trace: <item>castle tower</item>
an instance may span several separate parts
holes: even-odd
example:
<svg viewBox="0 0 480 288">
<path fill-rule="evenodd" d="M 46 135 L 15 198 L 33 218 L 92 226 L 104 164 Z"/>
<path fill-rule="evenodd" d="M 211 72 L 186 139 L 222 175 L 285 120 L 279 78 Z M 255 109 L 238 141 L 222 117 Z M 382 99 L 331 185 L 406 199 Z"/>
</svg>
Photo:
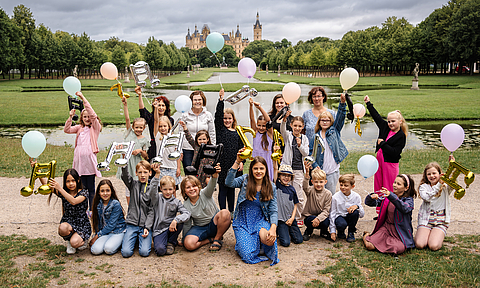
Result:
<svg viewBox="0 0 480 288">
<path fill-rule="evenodd" d="M 259 21 L 259 14 L 257 11 L 256 20 L 256 21 L 253 27 L 254 33 L 254 41 L 257 40 L 262 40 L 262 26 Z"/>
</svg>

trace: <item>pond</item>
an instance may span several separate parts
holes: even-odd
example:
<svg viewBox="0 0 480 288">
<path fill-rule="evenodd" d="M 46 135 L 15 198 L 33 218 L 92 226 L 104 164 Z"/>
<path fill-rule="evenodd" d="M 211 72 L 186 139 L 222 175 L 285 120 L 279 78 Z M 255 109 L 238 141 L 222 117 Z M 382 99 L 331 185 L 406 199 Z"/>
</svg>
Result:
<svg viewBox="0 0 480 288">
<path fill-rule="evenodd" d="M 456 123 L 462 126 L 465 132 L 465 140 L 461 148 L 480 147 L 480 126 L 479 121 L 424 121 L 408 122 L 409 128 L 406 149 L 420 149 L 428 147 L 443 147 L 440 138 L 441 128 L 450 123 Z M 349 151 L 367 150 L 373 152 L 378 133 L 378 129 L 369 117 L 361 120 L 362 136 L 358 136 L 354 131 L 354 123 L 346 122 L 342 132 L 342 138 Z M 28 131 L 37 130 L 43 133 L 47 139 L 47 143 L 54 145 L 74 145 L 75 135 L 68 135 L 63 132 L 63 127 L 43 127 L 39 128 L 25 127 L 21 128 L 0 128 L 0 136 L 20 138 Z M 105 149 L 114 141 L 119 142 L 123 141 L 124 125 L 108 125 L 103 128 L 98 140 L 99 149 Z M 165 95 L 168 99 L 173 100 L 180 95 L 189 95 L 191 92 L 186 85 L 179 85 L 172 89 L 144 89 L 143 95 L 151 99 L 159 95 Z M 245 79 L 237 73 L 215 73 L 207 82 L 191 83 L 187 86 L 210 83 L 236 83 L 246 83 Z M 234 110 L 239 126 L 249 126 L 249 109 L 248 100 L 245 99 L 235 105 L 225 104 L 225 107 L 229 107 Z M 301 98 L 290 106 L 293 115 L 300 115 L 312 107 L 308 102 L 307 98 L 308 92 L 314 86 L 300 84 L 302 92 Z M 272 98 L 282 91 L 261 92 L 253 99 L 260 103 L 265 110 L 270 111 Z M 341 89 L 325 87 L 328 96 L 327 106 L 332 109 L 332 104 L 338 103 Z M 218 92 L 205 92 L 207 99 L 207 110 L 214 114 L 218 97 Z M 175 120 L 180 116 L 180 112 L 172 115 Z M 124 89 L 132 93 L 134 89 Z M 146 129 L 144 134 L 149 138 L 148 133 Z M 249 82 L 260 82 L 254 79 Z M 226 96 L 232 94 L 227 92 Z M 145 105 L 148 106 L 145 100 Z"/>
</svg>

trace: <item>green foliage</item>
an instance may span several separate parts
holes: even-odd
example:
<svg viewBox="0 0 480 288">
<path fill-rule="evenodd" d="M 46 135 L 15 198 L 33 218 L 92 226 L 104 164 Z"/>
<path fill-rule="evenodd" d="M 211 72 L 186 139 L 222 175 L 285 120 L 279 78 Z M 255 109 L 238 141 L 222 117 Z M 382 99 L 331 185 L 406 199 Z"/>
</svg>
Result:
<svg viewBox="0 0 480 288">
<path fill-rule="evenodd" d="M 111 62 L 116 66 L 118 71 L 124 71 L 125 66 L 127 65 L 127 61 L 125 53 L 123 49 L 120 45 L 117 45 L 113 50 L 113 51 L 111 55 L 110 62 Z"/>
<path fill-rule="evenodd" d="M 265 53 L 269 50 L 274 47 L 274 43 L 268 40 L 258 40 L 251 42 L 242 52 L 243 56 L 248 57 L 253 59 L 257 65 L 258 66 L 262 61 Z"/>
</svg>

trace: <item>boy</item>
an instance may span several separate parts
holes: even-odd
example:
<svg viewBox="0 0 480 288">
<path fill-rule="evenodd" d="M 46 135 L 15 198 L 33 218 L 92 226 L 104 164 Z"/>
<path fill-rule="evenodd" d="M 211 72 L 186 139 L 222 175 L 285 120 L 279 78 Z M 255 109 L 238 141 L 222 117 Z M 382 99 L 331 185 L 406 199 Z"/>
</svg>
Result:
<svg viewBox="0 0 480 288">
<path fill-rule="evenodd" d="M 338 239 L 346 239 L 347 242 L 354 242 L 355 238 L 354 234 L 356 231 L 356 226 L 358 219 L 364 217 L 364 210 L 361 204 L 361 196 L 352 190 L 355 186 L 355 181 L 353 173 L 340 176 L 339 180 L 341 193 L 335 193 L 332 198 L 332 202 L 330 214 L 330 234 L 333 241 L 335 241 L 337 237 L 337 228 L 338 230 Z M 345 231 L 348 225 L 348 237 L 345 236 Z"/>
<path fill-rule="evenodd" d="M 277 234 L 280 245 L 287 247 L 292 243 L 299 244 L 303 242 L 302 234 L 295 219 L 295 216 L 298 209 L 299 201 L 294 187 L 288 183 L 293 180 L 294 175 L 291 166 L 283 164 L 278 168 L 278 177 L 276 182 L 277 194 L 278 218 Z"/>
<path fill-rule="evenodd" d="M 151 166 L 149 162 L 142 160 L 136 166 L 136 174 L 139 180 L 134 180 L 129 174 L 127 166 L 122 168 L 122 180 L 130 192 L 130 201 L 126 218 L 126 231 L 123 239 L 121 252 L 123 257 L 127 258 L 133 255 L 135 244 L 138 238 L 139 244 L 139 254 L 144 257 L 149 256 L 151 248 L 152 236 L 147 227 L 151 227 L 153 223 L 153 208 L 151 200 L 151 195 L 156 194 L 158 190 L 159 179 L 160 171 L 158 163 Z M 151 171 L 152 167 L 156 172 L 150 183 L 148 183 L 149 177 L 152 173 Z"/>
<path fill-rule="evenodd" d="M 171 255 L 175 252 L 175 247 L 178 243 L 177 239 L 180 232 L 183 228 L 183 223 L 190 219 L 190 213 L 183 205 L 179 199 L 177 199 L 173 196 L 175 189 L 175 181 L 173 177 L 169 176 L 163 176 L 160 181 L 161 193 L 155 193 L 152 196 L 152 201 L 154 209 L 154 217 L 152 230 L 153 234 L 153 240 L 155 253 L 159 256 L 167 255 Z M 177 216 L 177 212 L 181 213 Z"/>
<path fill-rule="evenodd" d="M 330 224 L 329 217 L 332 199 L 332 193 L 325 188 L 327 181 L 325 172 L 319 168 L 312 170 L 311 174 L 313 187 L 309 185 L 309 180 L 310 178 L 309 173 L 311 166 L 304 162 L 306 171 L 303 186 L 307 198 L 306 205 L 301 215 L 305 217 L 304 221 L 306 229 L 303 235 L 303 240 L 308 242 L 315 229 L 320 229 L 320 236 L 330 240 L 330 235 L 328 232 L 328 228 Z"/>
</svg>

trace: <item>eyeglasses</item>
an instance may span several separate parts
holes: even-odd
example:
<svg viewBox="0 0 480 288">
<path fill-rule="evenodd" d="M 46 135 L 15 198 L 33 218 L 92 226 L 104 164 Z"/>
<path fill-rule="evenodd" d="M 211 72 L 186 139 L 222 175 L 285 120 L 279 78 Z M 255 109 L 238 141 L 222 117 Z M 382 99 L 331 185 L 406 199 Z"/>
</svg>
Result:
<svg viewBox="0 0 480 288">
<path fill-rule="evenodd" d="M 313 95 L 312 98 L 322 98 L 325 96 L 322 94 L 318 95 Z"/>
<path fill-rule="evenodd" d="M 329 119 L 321 119 L 320 122 L 327 123 L 331 122 L 331 120 Z"/>
</svg>

